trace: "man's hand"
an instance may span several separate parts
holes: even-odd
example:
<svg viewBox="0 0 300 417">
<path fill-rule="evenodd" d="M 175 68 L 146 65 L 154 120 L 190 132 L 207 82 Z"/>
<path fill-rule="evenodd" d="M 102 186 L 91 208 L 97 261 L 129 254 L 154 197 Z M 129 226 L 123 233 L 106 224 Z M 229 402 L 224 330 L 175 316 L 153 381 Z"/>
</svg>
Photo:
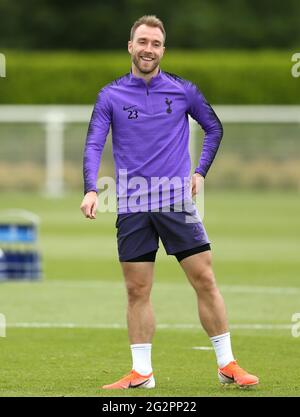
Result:
<svg viewBox="0 0 300 417">
<path fill-rule="evenodd" d="M 91 191 L 86 193 L 81 204 L 80 208 L 85 217 L 91 219 L 95 219 L 96 217 L 96 213 L 98 202 L 97 194 L 95 191 Z"/>
<path fill-rule="evenodd" d="M 191 189 L 192 197 L 193 197 L 197 194 L 198 194 L 204 182 L 204 178 L 201 174 L 197 173 L 196 173 L 192 175 L 191 180 Z"/>
</svg>

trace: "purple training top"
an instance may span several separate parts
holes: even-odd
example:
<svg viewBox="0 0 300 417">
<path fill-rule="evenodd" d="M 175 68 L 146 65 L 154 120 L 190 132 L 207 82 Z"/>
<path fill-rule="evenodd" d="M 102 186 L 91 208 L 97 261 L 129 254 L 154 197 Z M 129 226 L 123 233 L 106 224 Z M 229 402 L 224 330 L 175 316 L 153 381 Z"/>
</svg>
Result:
<svg viewBox="0 0 300 417">
<path fill-rule="evenodd" d="M 128 199 L 134 200 L 143 212 L 164 206 L 164 198 L 161 194 L 162 187 L 168 183 L 172 203 L 184 198 L 189 194 L 189 181 L 191 164 L 188 147 L 189 139 L 189 131 L 188 114 L 197 121 L 205 132 L 200 159 L 195 171 L 205 177 L 213 161 L 222 138 L 223 131 L 221 123 L 215 113 L 202 94 L 194 84 L 175 75 L 160 70 L 158 74 L 147 84 L 144 80 L 129 73 L 107 85 L 99 92 L 89 125 L 84 154 L 84 191 L 99 191 L 96 186 L 102 151 L 111 125 L 112 131 L 112 140 L 118 200 L 118 212 L 128 212 Z"/>
</svg>

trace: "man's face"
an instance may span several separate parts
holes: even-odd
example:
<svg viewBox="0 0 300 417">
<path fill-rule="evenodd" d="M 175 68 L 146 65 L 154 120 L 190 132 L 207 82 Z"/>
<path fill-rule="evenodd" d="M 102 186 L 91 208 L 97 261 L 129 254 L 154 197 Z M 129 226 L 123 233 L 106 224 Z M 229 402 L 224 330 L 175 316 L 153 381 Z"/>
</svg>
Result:
<svg viewBox="0 0 300 417">
<path fill-rule="evenodd" d="M 163 34 L 158 27 L 151 27 L 144 24 L 137 28 L 134 34 L 133 40 L 128 42 L 128 50 L 131 56 L 132 61 L 137 68 L 141 73 L 148 74 L 154 71 L 158 67 L 159 63 L 163 56 L 165 48 L 164 46 L 164 39 Z"/>
</svg>

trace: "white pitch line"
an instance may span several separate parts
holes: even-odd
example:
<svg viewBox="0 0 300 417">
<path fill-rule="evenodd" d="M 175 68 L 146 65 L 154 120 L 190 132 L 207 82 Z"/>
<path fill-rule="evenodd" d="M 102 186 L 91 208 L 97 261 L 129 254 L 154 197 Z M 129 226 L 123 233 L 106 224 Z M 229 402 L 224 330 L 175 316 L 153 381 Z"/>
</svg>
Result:
<svg viewBox="0 0 300 417">
<path fill-rule="evenodd" d="M 284 330 L 291 329 L 293 325 L 291 324 L 233 324 L 229 326 L 231 329 L 235 329 L 254 330 Z"/>
<path fill-rule="evenodd" d="M 219 287 L 222 292 L 235 293 L 247 293 L 285 295 L 295 295 L 300 294 L 300 287 L 288 287 L 266 286 L 254 286 L 232 285 L 219 285 Z M 104 286 L 110 285 L 121 288 L 125 288 L 123 281 L 112 281 L 106 280 L 102 281 L 98 280 L 90 280 L 79 281 L 71 280 L 70 281 L 64 280 L 56 280 L 42 281 L 34 283 L 36 285 L 46 285 L 70 288 L 72 287 L 77 288 L 97 288 L 101 289 Z M 157 286 L 184 287 L 189 288 L 188 283 L 171 283 L 165 282 L 156 282 Z M 28 282 L 29 285 L 33 283 Z"/>
<path fill-rule="evenodd" d="M 232 293 L 254 293 L 258 294 L 283 295 L 295 295 L 300 294 L 300 288 L 294 287 L 272 287 L 260 286 L 256 286 L 250 287 L 252 286 L 228 285 L 223 285 L 225 286 L 220 285 L 221 292 L 222 291 Z"/>
<path fill-rule="evenodd" d="M 21 322 L 19 323 L 7 323 L 6 327 L 11 328 L 76 328 L 99 329 L 126 329 L 126 325 L 118 324 L 90 324 L 68 323 L 58 323 L 36 322 Z"/>
<path fill-rule="evenodd" d="M 214 349 L 213 347 L 201 346 L 196 346 L 191 348 L 194 350 L 209 351 Z"/>
<path fill-rule="evenodd" d="M 124 324 L 115 323 L 109 324 L 91 324 L 69 323 L 58 323 L 36 322 L 21 322 L 17 323 L 7 323 L 7 328 L 75 328 L 98 329 L 127 329 L 127 326 Z M 254 330 L 290 330 L 293 324 L 233 324 L 229 326 L 231 329 Z M 197 329 L 202 330 L 201 326 L 197 324 L 158 324 L 156 327 L 159 329 Z"/>
</svg>

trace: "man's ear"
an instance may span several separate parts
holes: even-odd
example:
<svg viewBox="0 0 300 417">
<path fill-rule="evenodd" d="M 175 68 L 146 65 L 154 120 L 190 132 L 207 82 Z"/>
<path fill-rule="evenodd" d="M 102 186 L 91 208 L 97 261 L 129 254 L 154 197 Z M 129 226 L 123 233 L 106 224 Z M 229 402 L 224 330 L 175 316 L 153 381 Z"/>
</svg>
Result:
<svg viewBox="0 0 300 417">
<path fill-rule="evenodd" d="M 132 40 L 128 41 L 128 51 L 130 55 L 132 52 L 132 41 L 130 41 Z"/>
</svg>

